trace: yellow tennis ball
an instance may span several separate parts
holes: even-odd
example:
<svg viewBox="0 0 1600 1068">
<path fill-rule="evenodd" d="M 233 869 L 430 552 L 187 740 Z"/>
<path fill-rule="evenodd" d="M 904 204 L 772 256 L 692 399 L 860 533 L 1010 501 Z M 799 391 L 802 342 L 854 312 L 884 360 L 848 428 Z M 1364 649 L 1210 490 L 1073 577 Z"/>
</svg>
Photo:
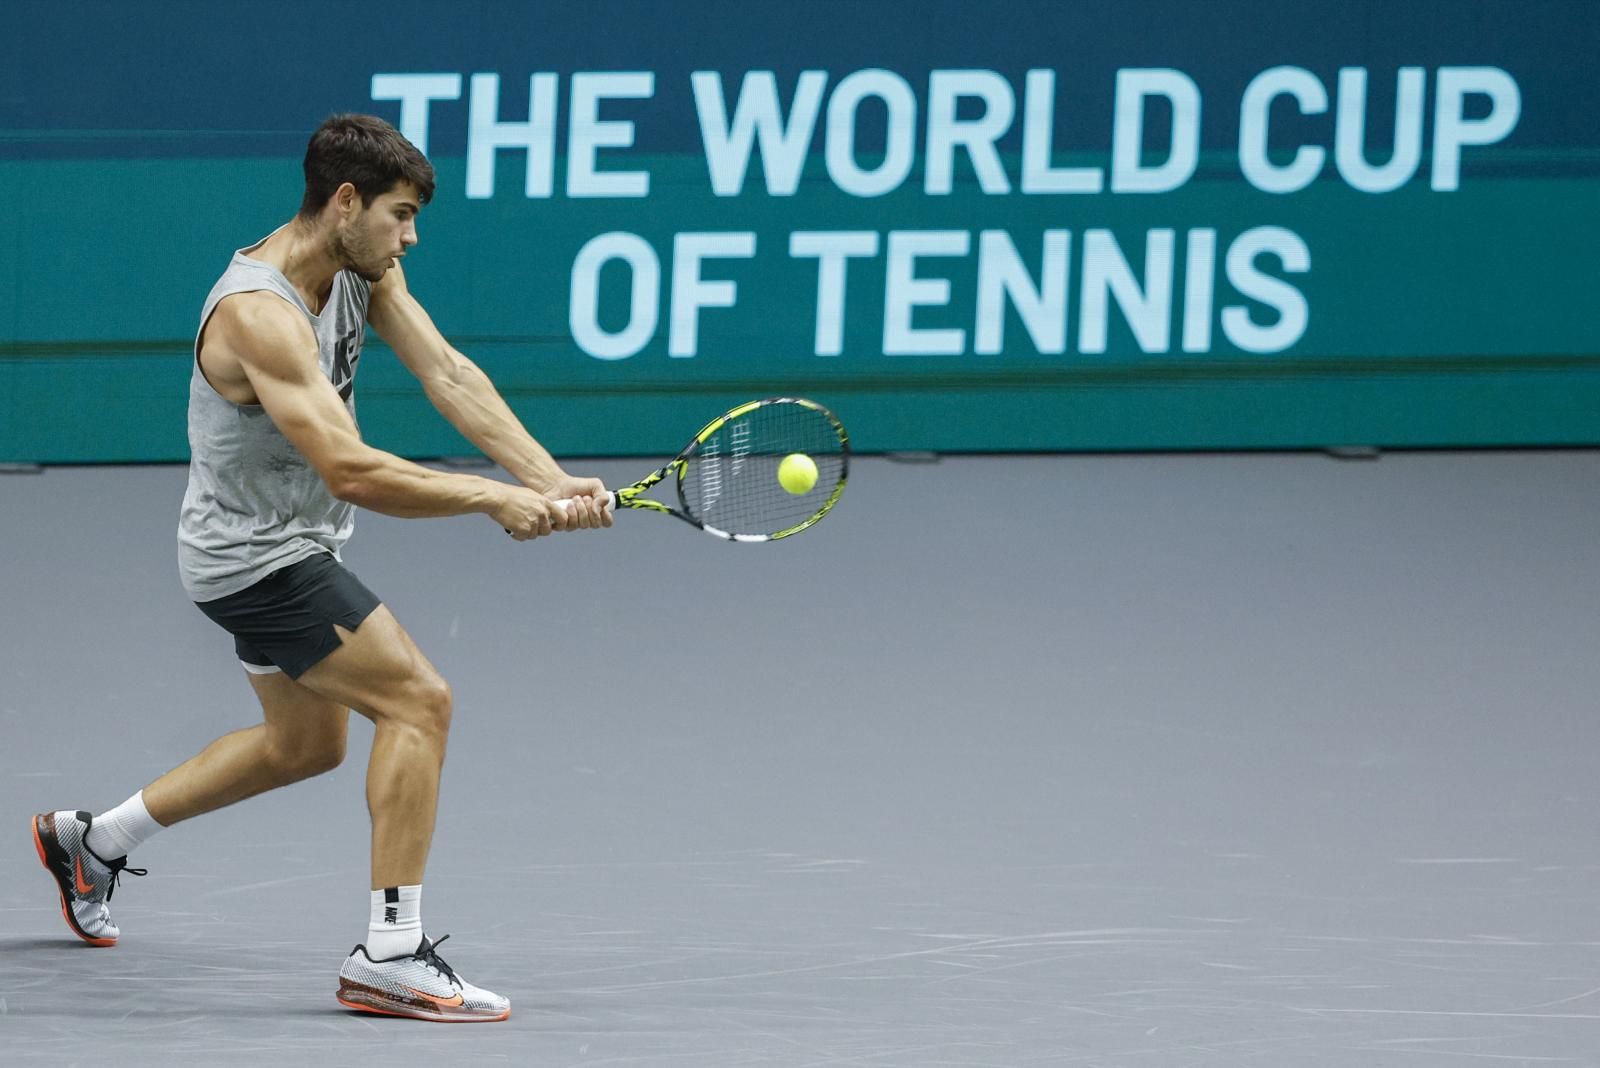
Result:
<svg viewBox="0 0 1600 1068">
<path fill-rule="evenodd" d="M 793 453 L 786 456 L 780 463 L 778 469 L 778 480 L 783 489 L 791 494 L 800 495 L 812 489 L 818 479 L 818 471 L 815 463 L 809 456 L 802 453 Z"/>
</svg>

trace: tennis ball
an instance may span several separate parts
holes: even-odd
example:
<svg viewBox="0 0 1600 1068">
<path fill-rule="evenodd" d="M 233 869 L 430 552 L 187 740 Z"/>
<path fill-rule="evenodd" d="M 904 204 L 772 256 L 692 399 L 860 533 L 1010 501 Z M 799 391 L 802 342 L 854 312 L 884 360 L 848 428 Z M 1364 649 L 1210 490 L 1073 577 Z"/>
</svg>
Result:
<svg viewBox="0 0 1600 1068">
<path fill-rule="evenodd" d="M 783 489 L 792 494 L 799 495 L 810 491 L 817 481 L 818 471 L 815 463 L 809 456 L 802 453 L 793 453 L 786 456 L 780 463 L 778 469 L 778 480 Z"/>
</svg>

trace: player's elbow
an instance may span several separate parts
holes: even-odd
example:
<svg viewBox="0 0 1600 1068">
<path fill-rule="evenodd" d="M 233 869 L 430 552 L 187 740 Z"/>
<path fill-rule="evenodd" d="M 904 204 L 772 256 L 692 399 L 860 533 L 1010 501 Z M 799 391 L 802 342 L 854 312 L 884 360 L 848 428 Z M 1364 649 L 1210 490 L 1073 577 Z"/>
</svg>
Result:
<svg viewBox="0 0 1600 1068">
<path fill-rule="evenodd" d="M 358 506 L 363 504 L 362 498 L 366 495 L 364 480 L 356 476 L 342 473 L 336 474 L 331 472 L 323 475 L 323 480 L 330 494 L 337 500 Z"/>
<path fill-rule="evenodd" d="M 339 501 L 362 507 L 366 495 L 364 484 L 360 479 L 340 477 L 332 478 L 325 476 L 324 481 L 331 495 Z"/>
<path fill-rule="evenodd" d="M 359 507 L 366 506 L 374 493 L 378 467 L 363 456 L 357 455 L 336 459 L 324 465 L 319 472 L 330 494 L 339 500 Z"/>
<path fill-rule="evenodd" d="M 474 389 L 487 380 L 482 371 L 460 354 L 451 349 L 448 358 L 440 361 L 434 373 L 423 379 L 423 386 L 425 394 L 433 405 L 442 412 L 458 411 L 465 406 Z"/>
</svg>

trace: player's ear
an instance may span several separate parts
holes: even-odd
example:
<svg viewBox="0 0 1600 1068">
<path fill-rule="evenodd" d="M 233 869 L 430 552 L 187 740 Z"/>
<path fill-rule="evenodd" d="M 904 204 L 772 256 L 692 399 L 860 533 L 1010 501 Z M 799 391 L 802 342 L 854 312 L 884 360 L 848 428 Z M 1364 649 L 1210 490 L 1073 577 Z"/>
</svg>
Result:
<svg viewBox="0 0 1600 1068">
<path fill-rule="evenodd" d="M 352 182 L 344 182 L 339 185 L 331 198 L 340 215 L 347 216 L 353 213 L 356 205 L 360 200 L 359 193 Z"/>
</svg>

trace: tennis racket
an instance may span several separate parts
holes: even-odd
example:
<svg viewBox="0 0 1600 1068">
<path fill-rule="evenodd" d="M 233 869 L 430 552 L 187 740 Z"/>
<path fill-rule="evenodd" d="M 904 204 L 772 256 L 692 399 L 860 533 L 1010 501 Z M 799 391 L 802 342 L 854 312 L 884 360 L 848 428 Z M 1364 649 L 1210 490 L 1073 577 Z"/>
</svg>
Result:
<svg viewBox="0 0 1600 1068">
<path fill-rule="evenodd" d="M 714 536 L 735 542 L 764 542 L 789 537 L 817 523 L 834 507 L 845 489 L 850 446 L 844 426 L 826 407 L 805 398 L 774 397 L 742 404 L 704 426 L 671 461 L 636 482 L 611 494 L 614 508 L 642 509 L 671 515 Z M 818 474 L 811 488 L 795 494 L 779 482 L 779 464 L 796 453 L 810 458 Z M 676 506 L 643 494 L 675 474 Z"/>
</svg>

